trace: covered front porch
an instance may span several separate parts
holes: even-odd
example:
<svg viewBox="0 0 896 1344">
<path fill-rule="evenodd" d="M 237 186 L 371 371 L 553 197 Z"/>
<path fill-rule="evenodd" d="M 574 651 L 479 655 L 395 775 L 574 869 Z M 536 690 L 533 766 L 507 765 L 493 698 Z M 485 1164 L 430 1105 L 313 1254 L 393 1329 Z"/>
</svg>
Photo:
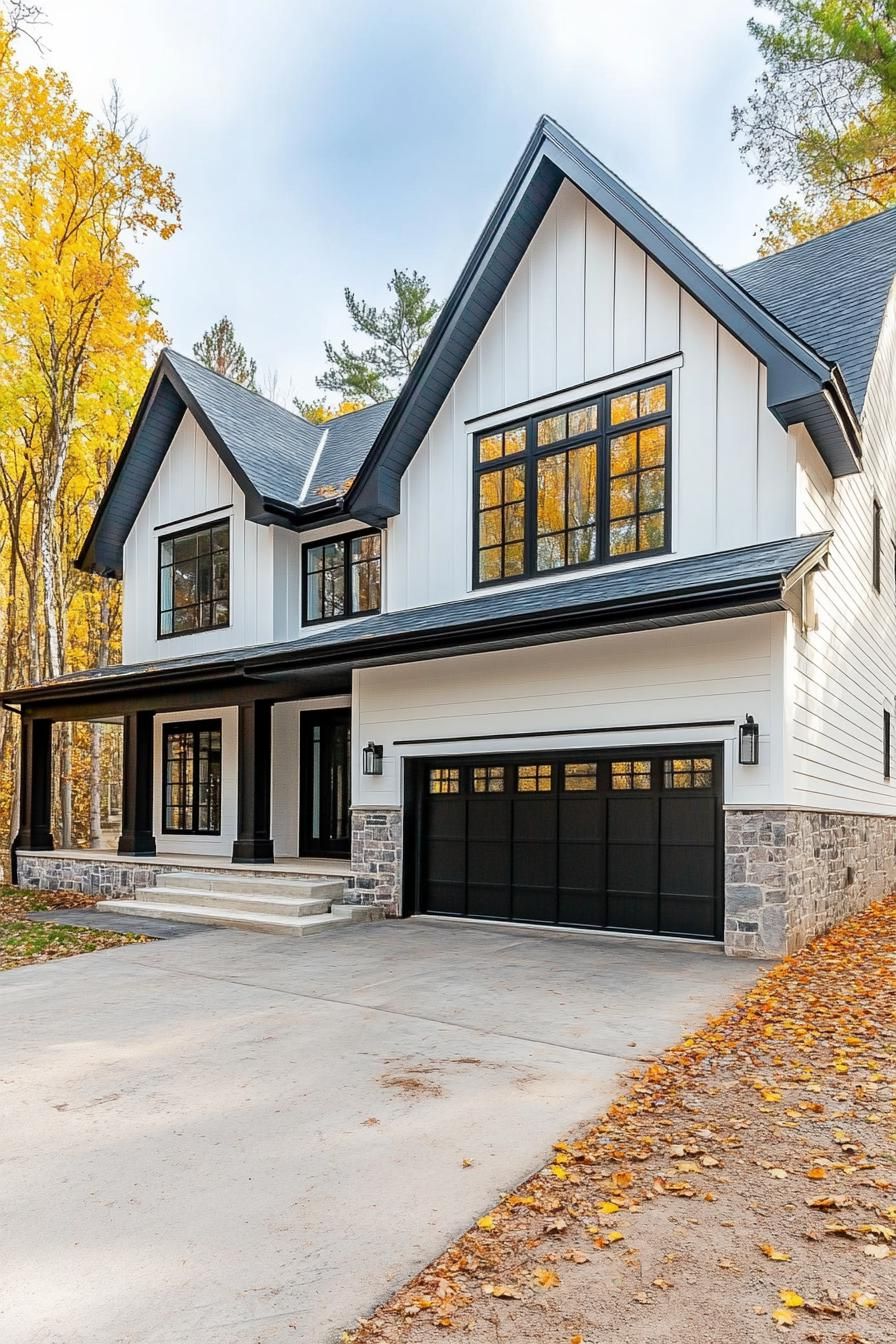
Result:
<svg viewBox="0 0 896 1344">
<path fill-rule="evenodd" d="M 241 677 L 216 677 L 197 667 L 185 679 L 183 670 L 146 669 L 153 685 L 113 689 L 102 677 L 55 689 L 55 696 L 21 706 L 20 821 L 12 852 L 16 878 L 25 885 L 90 890 L 106 895 L 154 885 L 161 874 L 183 870 L 258 871 L 277 877 L 347 877 L 351 871 L 351 672 L 339 672 L 325 677 L 285 678 L 266 683 Z M 121 725 L 120 834 L 108 833 L 90 848 L 56 849 L 52 828 L 54 724 L 79 720 Z"/>
</svg>

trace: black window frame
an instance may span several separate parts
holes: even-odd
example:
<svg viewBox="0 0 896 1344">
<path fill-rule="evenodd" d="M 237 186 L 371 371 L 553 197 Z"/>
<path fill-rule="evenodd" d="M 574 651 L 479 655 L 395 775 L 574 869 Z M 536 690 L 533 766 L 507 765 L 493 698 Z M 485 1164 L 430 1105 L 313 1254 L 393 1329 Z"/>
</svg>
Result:
<svg viewBox="0 0 896 1344">
<path fill-rule="evenodd" d="M 302 626 L 315 626 L 377 614 L 382 611 L 383 591 L 383 570 L 384 532 L 381 528 L 369 527 L 322 538 L 304 543 L 302 549 Z M 310 551 L 337 544 L 342 546 L 343 590 L 346 601 L 346 610 L 339 614 L 327 616 L 310 617 L 308 613 L 308 558 Z M 380 578 L 379 591 L 380 600 L 377 606 L 358 611 L 351 609 L 352 577 L 351 542 L 367 536 L 377 536 L 379 540 L 379 557 Z"/>
<path fill-rule="evenodd" d="M 891 715 L 890 710 L 885 708 L 883 711 L 883 777 L 886 782 L 891 779 Z"/>
<path fill-rule="evenodd" d="M 161 781 L 161 828 L 163 834 L 176 836 L 213 837 L 221 835 L 223 803 L 223 724 L 221 719 L 206 719 L 166 722 L 162 724 Z M 189 829 L 171 827 L 167 824 L 168 808 L 167 790 L 168 784 L 168 744 L 171 737 L 179 734 L 191 734 L 193 738 L 193 760 L 194 786 L 192 808 L 194 825 Z M 201 732 L 217 732 L 219 736 L 219 773 L 220 783 L 217 801 L 217 828 L 198 829 L 199 792 L 195 786 L 198 781 L 199 739 Z"/>
<path fill-rule="evenodd" d="M 231 517 L 224 516 L 176 530 L 159 534 L 157 541 L 157 639 L 166 640 L 231 628 L 233 615 L 232 592 L 232 536 Z M 227 530 L 227 623 L 200 624 L 191 629 L 163 631 L 162 581 L 163 569 L 174 566 L 163 565 L 163 548 L 166 543 L 175 542 L 186 537 L 212 532 L 225 526 Z M 207 601 L 213 613 L 215 604 L 225 599 L 210 597 Z M 184 609 L 173 605 L 170 609 L 173 626 L 175 611 Z M 200 600 L 188 606 L 201 609 L 204 603 Z M 174 597 L 172 580 L 172 603 Z"/>
<path fill-rule="evenodd" d="M 533 413 L 516 416 L 509 415 L 501 423 L 472 434 L 473 482 L 471 505 L 472 529 L 472 587 L 476 589 L 579 571 L 671 553 L 672 545 L 672 374 L 667 372 Z M 538 462 L 543 458 L 593 444 L 597 446 L 596 491 L 596 541 L 594 558 L 549 569 L 537 569 L 537 484 Z M 659 424 L 666 425 L 664 496 L 663 500 L 664 538 L 662 547 L 610 554 L 610 446 L 612 439 Z M 483 475 L 519 464 L 524 464 L 524 525 L 522 573 L 480 578 L 480 551 L 479 536 L 480 504 L 480 480 Z M 598 429 L 537 446 L 537 422 L 559 415 L 567 415 L 598 404 Z M 661 384 L 665 385 L 665 410 L 612 425 L 610 421 L 610 401 Z M 500 457 L 480 462 L 480 441 L 524 426 L 526 448 Z"/>
<path fill-rule="evenodd" d="M 878 499 L 874 496 L 873 501 L 872 541 L 872 584 L 875 591 L 881 593 L 881 562 L 882 540 L 882 508 Z"/>
</svg>

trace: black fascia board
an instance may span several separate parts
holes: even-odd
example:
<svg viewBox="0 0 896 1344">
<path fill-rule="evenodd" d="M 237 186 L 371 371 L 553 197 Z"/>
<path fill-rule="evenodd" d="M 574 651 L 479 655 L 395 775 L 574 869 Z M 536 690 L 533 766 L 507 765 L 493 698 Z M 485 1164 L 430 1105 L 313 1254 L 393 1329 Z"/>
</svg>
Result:
<svg viewBox="0 0 896 1344">
<path fill-rule="evenodd" d="M 400 478 L 443 403 L 453 381 L 482 332 L 564 178 L 575 185 L 766 365 L 768 407 L 785 427 L 804 419 L 808 409 L 823 441 L 818 445 L 833 475 L 859 471 L 861 452 L 858 424 L 840 373 L 778 320 L 549 117 L 542 117 L 449 297 L 418 360 L 347 495 L 347 513 L 376 525 L 399 511 Z"/>
<path fill-rule="evenodd" d="M 271 521 L 262 498 L 221 437 L 213 423 L 163 351 L 160 355 L 86 538 L 74 563 L 78 569 L 121 579 L 124 543 L 186 410 L 191 412 L 245 494 L 247 516 L 256 521 Z M 129 491 L 125 505 L 119 503 L 129 475 L 137 477 L 137 489 Z M 158 442 L 151 445 L 144 440 L 151 431 Z M 113 528 L 116 508 L 120 514 L 120 527 Z M 153 416 L 159 423 L 153 426 Z"/>
<path fill-rule="evenodd" d="M 271 649 L 257 655 L 250 649 L 235 650 L 225 660 L 170 667 L 158 663 L 142 667 L 139 672 L 108 673 L 94 679 L 89 676 L 6 692 L 7 701 L 24 706 L 109 699 L 156 689 L 168 691 L 202 682 L 227 688 L 280 675 L 300 675 L 305 670 L 335 670 L 454 655 L 608 633 L 615 630 L 645 628 L 780 609 L 785 576 L 779 572 L 723 582 L 700 584 L 668 594 L 631 595 L 566 609 L 527 612 L 496 618 L 484 610 L 477 621 L 453 628 L 420 629 L 373 635 L 363 635 L 322 646 L 310 640 L 295 641 L 281 650 Z"/>
</svg>

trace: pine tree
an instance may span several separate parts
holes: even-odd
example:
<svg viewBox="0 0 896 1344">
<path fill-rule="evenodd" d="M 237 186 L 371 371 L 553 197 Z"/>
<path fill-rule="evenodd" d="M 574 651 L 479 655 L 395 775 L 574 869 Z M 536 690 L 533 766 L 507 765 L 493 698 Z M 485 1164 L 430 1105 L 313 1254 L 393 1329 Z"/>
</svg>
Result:
<svg viewBox="0 0 896 1344">
<path fill-rule="evenodd" d="M 324 348 L 329 367 L 315 381 L 320 390 L 337 392 L 344 401 L 364 404 L 386 400 L 400 389 L 421 351 L 441 305 L 432 298 L 427 280 L 416 272 L 395 270 L 386 288 L 395 297 L 384 308 L 378 308 L 359 299 L 347 287 L 344 292 L 346 306 L 354 331 L 368 339 L 371 343 L 361 351 L 354 350 L 343 340 L 338 347 L 326 341 Z"/>
<path fill-rule="evenodd" d="M 236 338 L 232 321 L 225 315 L 211 327 L 193 347 L 194 357 L 207 368 L 240 384 L 252 392 L 257 392 L 256 378 L 257 366 L 256 361 L 248 357 L 245 347 Z"/>
</svg>

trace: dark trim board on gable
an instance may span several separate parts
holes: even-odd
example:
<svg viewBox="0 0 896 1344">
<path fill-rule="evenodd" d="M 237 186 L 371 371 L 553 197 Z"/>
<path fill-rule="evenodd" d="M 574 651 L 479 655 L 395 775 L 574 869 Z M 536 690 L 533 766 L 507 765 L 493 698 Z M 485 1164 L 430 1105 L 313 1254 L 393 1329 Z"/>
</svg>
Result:
<svg viewBox="0 0 896 1344">
<path fill-rule="evenodd" d="M 740 285 L 715 264 L 550 118 L 543 117 L 478 241 L 398 399 L 347 497 L 347 511 L 374 524 L 397 512 L 400 479 L 438 411 L 455 377 L 473 348 L 564 178 L 570 180 L 767 366 L 768 406 L 785 427 L 803 421 L 811 424 L 816 443 L 833 475 L 849 474 L 860 470 L 861 448 L 859 425 L 838 371 L 776 319 Z"/>
<path fill-rule="evenodd" d="M 833 476 L 861 470 L 861 432 L 846 383 L 831 352 L 845 339 L 842 323 L 824 357 L 819 352 L 816 319 L 811 345 L 773 311 L 768 260 L 729 274 L 718 267 L 554 121 L 542 117 L 443 308 L 422 353 L 396 401 L 364 408 L 319 426 L 173 352 L 163 350 L 77 563 L 80 568 L 120 576 L 124 542 L 184 413 L 188 408 L 245 493 L 249 520 L 303 531 L 348 517 L 377 527 L 399 511 L 401 477 L 430 427 L 564 180 L 571 181 L 767 366 L 768 406 L 784 426 L 805 423 Z M 864 305 L 865 326 L 849 338 L 865 352 L 877 343 L 882 269 L 877 267 L 874 293 Z M 842 288 L 856 267 L 851 252 L 838 277 Z M 798 300 L 786 312 L 799 314 Z"/>
</svg>

